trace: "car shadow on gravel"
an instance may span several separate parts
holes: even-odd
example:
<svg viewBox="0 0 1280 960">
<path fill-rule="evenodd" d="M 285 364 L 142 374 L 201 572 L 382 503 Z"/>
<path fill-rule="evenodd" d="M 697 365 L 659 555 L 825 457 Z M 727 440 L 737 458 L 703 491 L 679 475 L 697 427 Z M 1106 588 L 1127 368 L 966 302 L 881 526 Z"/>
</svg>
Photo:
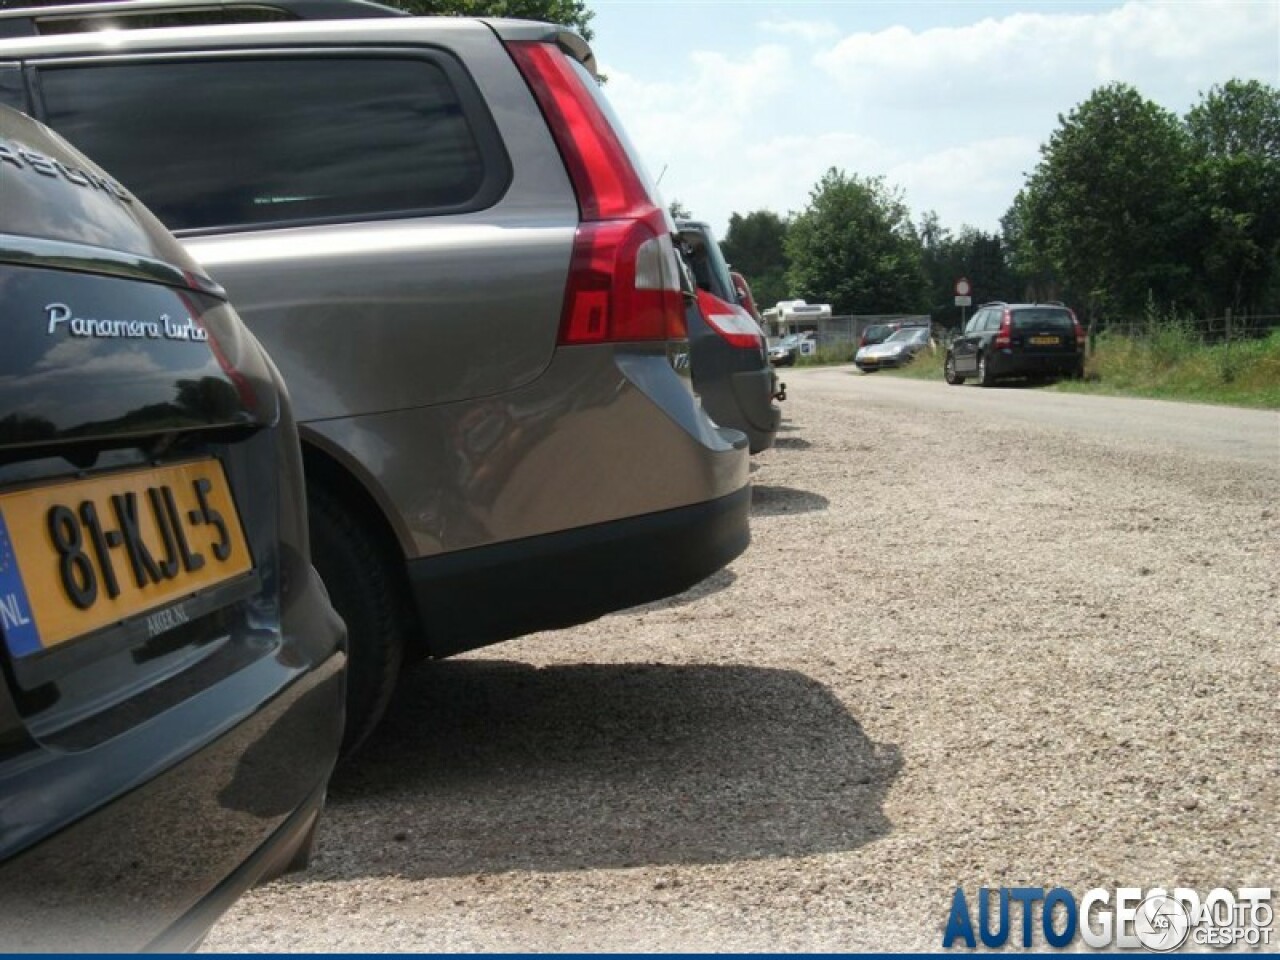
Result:
<svg viewBox="0 0 1280 960">
<path fill-rule="evenodd" d="M 692 602 L 697 601 L 731 587 L 737 581 L 737 575 L 731 569 L 723 568 L 682 593 L 656 601 L 629 609 L 624 615 L 628 615 L 637 611 L 657 611 L 684 606 Z"/>
<path fill-rule="evenodd" d="M 829 507 L 829 500 L 822 496 L 808 491 L 782 486 L 752 484 L 751 516 L 771 516 L 803 513 L 825 510 Z"/>
<path fill-rule="evenodd" d="M 799 437 L 775 437 L 774 446 L 779 449 L 802 450 L 810 449 L 812 446 L 811 442 Z"/>
<path fill-rule="evenodd" d="M 423 664 L 408 673 L 387 717 L 372 741 L 335 775 L 313 867 L 296 878 L 300 884 L 372 876 L 443 877 L 516 870 L 551 871 L 710 863 L 848 851 L 886 835 L 892 828 L 881 807 L 902 763 L 897 746 L 875 743 L 827 688 L 797 671 L 741 666 L 628 664 L 536 667 L 502 660 L 459 660 Z"/>
</svg>

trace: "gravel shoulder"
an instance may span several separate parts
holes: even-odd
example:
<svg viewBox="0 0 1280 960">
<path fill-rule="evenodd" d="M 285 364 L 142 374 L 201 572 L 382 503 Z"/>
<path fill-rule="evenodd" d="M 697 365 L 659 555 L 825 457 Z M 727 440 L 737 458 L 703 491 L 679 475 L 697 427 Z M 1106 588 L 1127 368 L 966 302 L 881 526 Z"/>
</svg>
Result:
<svg viewBox="0 0 1280 960">
<path fill-rule="evenodd" d="M 207 938 L 209 951 L 619 951 L 939 949 L 952 889 L 1005 885 L 1229 887 L 1280 883 L 1280 447 L 1280 419 L 1250 421 L 1243 442 L 1176 443 L 1141 400 L 945 387 L 936 402 L 912 391 L 939 385 L 862 378 L 845 369 L 792 372 L 778 448 L 753 459 L 753 546 L 733 566 L 683 596 L 563 632 L 540 634 L 410 672 L 377 740 L 336 778 L 313 867 L 247 895 Z M 1071 422 L 1058 405 L 1082 400 L 1105 404 L 1114 429 Z M 1195 432 L 1230 434 L 1208 422 Z"/>
</svg>

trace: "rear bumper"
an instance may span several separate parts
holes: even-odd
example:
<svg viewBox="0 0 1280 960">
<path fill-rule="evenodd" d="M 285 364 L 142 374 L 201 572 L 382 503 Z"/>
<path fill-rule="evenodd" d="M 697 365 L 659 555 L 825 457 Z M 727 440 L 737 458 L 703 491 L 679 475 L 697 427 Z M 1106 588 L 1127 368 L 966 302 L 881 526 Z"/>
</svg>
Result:
<svg viewBox="0 0 1280 960">
<path fill-rule="evenodd" d="M 996 376 L 1059 375 L 1067 375 L 1077 370 L 1084 360 L 1079 353 L 1030 354 L 994 351 L 988 357 L 988 363 Z"/>
<path fill-rule="evenodd" d="M 409 576 L 434 656 L 441 656 L 465 651 L 526 633 L 569 626 L 615 611 L 675 594 L 701 581 L 736 558 L 749 544 L 750 486 L 745 486 L 730 495 L 695 505 L 410 562 Z"/>
<path fill-rule="evenodd" d="M 0 943 L 9 951 L 108 952 L 186 949 L 194 945 L 243 890 L 283 869 L 307 841 L 320 810 L 341 737 L 343 717 L 344 629 L 315 580 L 300 590 L 284 617 L 288 631 L 279 643 L 265 637 L 260 659 L 137 728 L 87 750 L 65 752 L 36 748 L 0 766 L 0 792 L 11 810 L 46 809 L 41 799 L 56 798 L 61 806 L 76 803 L 85 812 L 67 825 L 36 823 L 48 835 L 0 863 Z M 109 793 L 102 769 L 126 770 L 132 784 L 119 793 Z M 223 731 L 209 737 L 210 724 Z"/>
<path fill-rule="evenodd" d="M 749 438 L 749 450 L 753 455 L 773 446 L 782 417 L 782 410 L 773 400 L 776 390 L 777 375 L 772 368 L 766 367 L 760 370 L 733 374 L 732 387 L 738 408 L 742 411 L 743 424 L 740 428 Z"/>
<path fill-rule="evenodd" d="M 287 871 L 291 862 L 311 842 L 325 803 L 325 787 L 321 784 L 306 800 L 244 863 L 163 934 L 145 948 L 146 952 L 176 953 L 193 951 L 208 931 L 245 891 L 260 883 L 274 878 Z"/>
<path fill-rule="evenodd" d="M 729 373 L 708 384 L 700 384 L 703 407 L 716 423 L 743 432 L 747 437 L 750 454 L 755 454 L 772 447 L 781 421 L 782 410 L 773 401 L 777 376 L 773 368 L 766 366 L 757 369 Z"/>
</svg>

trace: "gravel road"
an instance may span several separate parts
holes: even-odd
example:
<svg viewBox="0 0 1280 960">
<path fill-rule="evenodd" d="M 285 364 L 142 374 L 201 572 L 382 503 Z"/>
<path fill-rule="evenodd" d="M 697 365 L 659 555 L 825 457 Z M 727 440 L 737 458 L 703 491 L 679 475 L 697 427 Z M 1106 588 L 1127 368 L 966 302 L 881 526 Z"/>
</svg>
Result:
<svg viewBox="0 0 1280 960">
<path fill-rule="evenodd" d="M 208 937 L 207 950 L 518 951 L 938 949 L 954 887 L 1063 885 L 1078 895 L 1095 886 L 1280 886 L 1280 415 L 1226 409 L 862 377 L 842 368 L 787 372 L 791 392 L 778 448 L 754 459 L 754 545 L 729 569 L 682 596 L 565 632 L 541 634 L 411 672 L 378 740 L 336 778 L 313 867 L 247 895 Z"/>
</svg>

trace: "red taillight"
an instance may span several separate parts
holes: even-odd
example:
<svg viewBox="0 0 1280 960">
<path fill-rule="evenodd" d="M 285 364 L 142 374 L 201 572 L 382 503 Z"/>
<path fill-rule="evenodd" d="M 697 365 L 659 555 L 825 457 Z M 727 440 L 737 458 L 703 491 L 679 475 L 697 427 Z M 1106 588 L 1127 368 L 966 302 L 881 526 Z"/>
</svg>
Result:
<svg viewBox="0 0 1280 960">
<path fill-rule="evenodd" d="M 1010 348 L 1012 341 L 1012 312 L 1007 308 L 1003 313 L 1000 326 L 994 340 L 994 346 L 998 349 Z"/>
<path fill-rule="evenodd" d="M 1076 344 L 1078 351 L 1083 352 L 1086 347 L 1086 332 L 1079 322 L 1073 311 L 1069 309 L 1068 312 L 1070 314 L 1074 328 Z"/>
<path fill-rule="evenodd" d="M 506 45 L 542 110 L 565 163 L 583 216 L 574 241 L 560 336 L 562 345 L 635 340 L 680 339 L 686 337 L 683 297 L 667 213 L 655 203 L 614 128 L 569 58 L 554 45 L 535 41 L 515 41 Z"/>
<path fill-rule="evenodd" d="M 740 306 L 728 303 L 712 294 L 700 289 L 697 294 L 698 305 L 703 318 L 714 331 L 732 346 L 751 349 L 760 349 L 762 343 L 763 335 L 758 325 L 746 310 Z"/>
</svg>

